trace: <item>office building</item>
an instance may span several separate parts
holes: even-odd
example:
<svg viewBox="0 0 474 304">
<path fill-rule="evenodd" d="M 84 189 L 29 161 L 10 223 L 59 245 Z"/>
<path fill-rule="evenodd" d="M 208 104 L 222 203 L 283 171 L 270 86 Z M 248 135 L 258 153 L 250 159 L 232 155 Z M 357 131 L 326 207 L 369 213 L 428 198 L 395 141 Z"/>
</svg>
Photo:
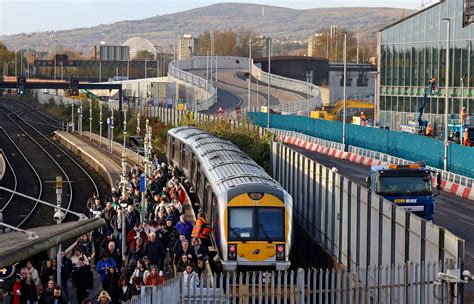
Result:
<svg viewBox="0 0 474 304">
<path fill-rule="evenodd" d="M 178 37 L 177 44 L 177 59 L 179 60 L 191 58 L 195 48 L 195 44 L 193 36 L 189 34 L 185 34 L 183 35 Z"/>
<path fill-rule="evenodd" d="M 431 78 L 436 76 L 438 93 L 430 97 L 425 109 L 423 118 L 434 124 L 436 128 L 441 127 L 445 110 L 446 63 L 447 23 L 444 19 L 449 17 L 451 26 L 450 38 L 449 105 L 449 114 L 458 114 L 462 105 L 467 108 L 468 113 L 474 113 L 474 52 L 473 48 L 474 34 L 473 20 L 472 16 L 474 1 L 454 0 L 444 0 L 417 12 L 381 30 L 378 39 L 378 69 L 379 73 L 378 82 L 378 89 L 380 93 L 379 116 L 380 121 L 394 129 L 400 129 L 400 124 L 405 124 L 411 120 L 416 120 L 423 98 L 423 94 Z"/>
</svg>

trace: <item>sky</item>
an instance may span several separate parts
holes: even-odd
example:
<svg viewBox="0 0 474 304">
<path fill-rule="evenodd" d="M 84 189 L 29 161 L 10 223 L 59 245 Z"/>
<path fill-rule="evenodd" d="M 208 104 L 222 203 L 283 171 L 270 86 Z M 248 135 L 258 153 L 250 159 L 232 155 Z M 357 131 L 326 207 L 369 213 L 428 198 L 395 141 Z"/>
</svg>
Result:
<svg viewBox="0 0 474 304">
<path fill-rule="evenodd" d="M 390 2 L 379 0 L 262 0 L 233 0 L 223 1 L 201 0 L 102 0 L 98 1 L 86 0 L 0 0 L 0 35 L 5 35 L 55 30 L 60 30 L 91 26 L 125 20 L 132 20 L 173 13 L 217 3 L 232 2 L 253 3 L 287 7 L 295 9 L 303 9 L 323 7 L 378 6 L 405 8 L 415 9 L 421 5 L 422 0 L 395 0 Z M 424 0 L 425 4 L 431 0 Z"/>
</svg>

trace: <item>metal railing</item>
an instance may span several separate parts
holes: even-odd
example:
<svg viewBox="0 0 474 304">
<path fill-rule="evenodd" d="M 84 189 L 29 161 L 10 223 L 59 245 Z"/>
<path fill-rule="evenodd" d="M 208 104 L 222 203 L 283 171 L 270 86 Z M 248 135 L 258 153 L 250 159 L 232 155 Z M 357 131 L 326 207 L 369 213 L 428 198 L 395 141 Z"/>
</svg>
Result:
<svg viewBox="0 0 474 304">
<path fill-rule="evenodd" d="M 310 100 L 297 101 L 284 104 L 275 105 L 269 107 L 273 110 L 279 112 L 296 113 L 300 111 L 306 111 L 322 105 L 321 93 L 319 87 L 311 83 L 293 79 L 280 76 L 279 75 L 271 74 L 270 82 L 272 86 L 278 87 L 292 91 L 299 92 L 311 96 Z M 252 63 L 251 70 L 252 76 L 264 83 L 268 84 L 269 78 L 269 73 L 265 72 Z"/>
<path fill-rule="evenodd" d="M 316 303 L 324 304 L 335 303 L 390 303 L 411 304 L 458 303 L 462 294 L 459 290 L 461 284 L 448 284 L 438 279 L 438 273 L 444 273 L 453 267 L 457 267 L 456 263 L 449 261 L 444 263 L 440 262 L 414 264 L 410 263 L 399 265 L 378 266 L 365 268 L 356 268 L 351 271 L 344 269 L 299 269 L 295 271 L 283 272 L 255 272 L 219 274 L 210 280 L 208 276 L 202 275 L 198 283 L 186 286 L 182 275 L 163 285 L 154 287 L 142 287 L 141 297 L 135 297 L 126 304 L 144 304 L 165 303 L 169 304 L 188 303 Z"/>
<path fill-rule="evenodd" d="M 200 111 L 209 109 L 213 105 L 217 102 L 216 92 L 217 92 L 215 87 L 205 79 L 179 69 L 174 66 L 175 62 L 170 62 L 168 69 L 168 76 L 170 76 L 183 81 L 200 89 L 204 90 L 209 97 L 202 100 L 197 103 L 197 110 Z M 194 103 L 189 106 L 194 109 Z"/>
</svg>

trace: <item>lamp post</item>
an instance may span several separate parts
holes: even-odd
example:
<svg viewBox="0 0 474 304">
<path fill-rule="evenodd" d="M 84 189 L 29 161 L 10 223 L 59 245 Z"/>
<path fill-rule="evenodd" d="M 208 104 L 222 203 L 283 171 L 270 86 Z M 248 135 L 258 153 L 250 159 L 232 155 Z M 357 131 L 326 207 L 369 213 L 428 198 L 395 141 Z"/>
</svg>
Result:
<svg viewBox="0 0 474 304">
<path fill-rule="evenodd" d="M 446 174 L 448 162 L 448 148 L 449 144 L 448 137 L 448 113 L 449 105 L 448 107 L 449 99 L 449 83 L 450 61 L 450 18 L 443 18 L 444 21 L 446 21 L 446 33 L 447 31 L 446 37 L 447 41 L 446 42 L 446 58 L 445 81 L 445 107 L 444 130 L 444 166 L 443 168 Z"/>
<path fill-rule="evenodd" d="M 375 80 L 374 78 L 375 84 L 375 97 L 374 104 L 374 127 L 376 121 L 379 121 L 378 114 L 379 116 L 378 111 L 379 100 L 378 95 L 378 79 L 380 72 L 381 71 L 377 71 L 375 74 Z"/>
<path fill-rule="evenodd" d="M 82 100 L 80 100 L 79 116 L 78 125 L 80 135 L 82 136 L 83 132 L 82 134 L 83 128 L 82 129 L 83 118 L 83 107 Z"/>
<path fill-rule="evenodd" d="M 122 224 L 122 256 L 124 262 L 126 259 L 126 238 L 125 217 L 125 209 L 127 206 L 126 198 L 127 200 L 126 191 L 127 185 L 128 183 L 126 179 L 126 172 L 127 158 L 124 153 L 122 156 L 122 173 L 121 182 L 122 190 L 121 188 L 122 195 L 120 204 L 123 209 Z"/>
<path fill-rule="evenodd" d="M 343 123 L 342 138 L 342 142 L 344 150 L 346 150 L 346 106 L 347 102 L 346 97 L 346 92 L 347 62 L 347 49 L 346 51 L 347 43 L 347 34 L 348 33 L 344 32 L 343 57 L 344 62 L 343 75 L 343 101 L 344 99 L 343 108 Z"/>
<path fill-rule="evenodd" d="M 249 41 L 249 61 L 248 68 L 249 72 L 248 85 L 248 103 L 247 112 L 250 112 L 251 108 L 251 80 L 252 76 L 251 72 L 252 50 L 252 40 L 250 36 Z"/>
<path fill-rule="evenodd" d="M 99 117 L 99 123 L 100 127 L 99 132 L 99 145 L 101 148 L 102 140 L 102 128 L 103 120 L 102 122 L 103 117 L 102 106 L 102 102 L 101 104 L 99 100 L 99 110 L 100 108 Z"/>
<path fill-rule="evenodd" d="M 92 112 L 93 114 L 92 109 L 92 101 L 93 100 L 89 99 L 89 107 L 90 105 L 89 114 L 89 137 L 91 143 L 92 141 Z"/>
<path fill-rule="evenodd" d="M 72 128 L 71 130 L 73 134 L 74 132 L 75 127 L 74 116 L 74 105 L 75 104 L 71 103 L 71 119 Z"/>
<path fill-rule="evenodd" d="M 126 143 L 127 125 L 127 111 L 126 107 L 123 111 L 124 115 L 123 128 L 123 153 L 125 156 L 126 152 Z"/>
<path fill-rule="evenodd" d="M 57 277 L 58 285 L 62 287 L 61 277 L 62 257 L 61 250 L 62 252 L 61 244 L 58 244 L 57 259 Z M 57 207 L 61 207 L 62 185 L 63 181 L 61 176 L 57 176 L 55 185 L 57 198 Z M 56 208 L 55 207 L 55 211 L 54 218 L 58 225 L 61 224 L 61 223 L 64 218 L 64 214 L 60 209 Z"/>
<path fill-rule="evenodd" d="M 271 41 L 271 37 L 268 37 L 268 77 L 267 102 L 267 127 L 269 130 L 270 126 L 270 92 L 271 74 L 271 50 L 272 46 Z"/>
<path fill-rule="evenodd" d="M 110 153 L 113 153 L 113 142 L 114 120 L 114 113 L 113 108 L 111 112 L 110 129 Z"/>
<path fill-rule="evenodd" d="M 140 136 L 140 130 L 141 132 L 140 125 L 140 114 L 138 111 L 137 116 L 137 120 L 136 135 L 139 136 Z M 137 164 L 139 164 L 139 153 L 140 147 L 137 147 Z"/>
</svg>

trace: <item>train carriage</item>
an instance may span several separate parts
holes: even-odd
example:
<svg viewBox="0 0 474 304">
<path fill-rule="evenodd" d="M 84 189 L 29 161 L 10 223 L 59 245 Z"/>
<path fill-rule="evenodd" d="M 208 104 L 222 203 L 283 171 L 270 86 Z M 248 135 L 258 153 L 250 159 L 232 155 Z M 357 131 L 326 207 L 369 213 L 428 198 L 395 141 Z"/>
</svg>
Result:
<svg viewBox="0 0 474 304">
<path fill-rule="evenodd" d="M 184 173 L 191 181 L 202 209 L 213 228 L 213 236 L 224 271 L 234 271 L 239 267 L 247 267 L 270 268 L 278 270 L 287 270 L 290 265 L 289 256 L 292 240 L 292 197 L 256 163 L 236 146 L 228 141 L 194 127 L 177 127 L 168 131 L 168 158 L 170 162 L 179 166 Z"/>
</svg>

